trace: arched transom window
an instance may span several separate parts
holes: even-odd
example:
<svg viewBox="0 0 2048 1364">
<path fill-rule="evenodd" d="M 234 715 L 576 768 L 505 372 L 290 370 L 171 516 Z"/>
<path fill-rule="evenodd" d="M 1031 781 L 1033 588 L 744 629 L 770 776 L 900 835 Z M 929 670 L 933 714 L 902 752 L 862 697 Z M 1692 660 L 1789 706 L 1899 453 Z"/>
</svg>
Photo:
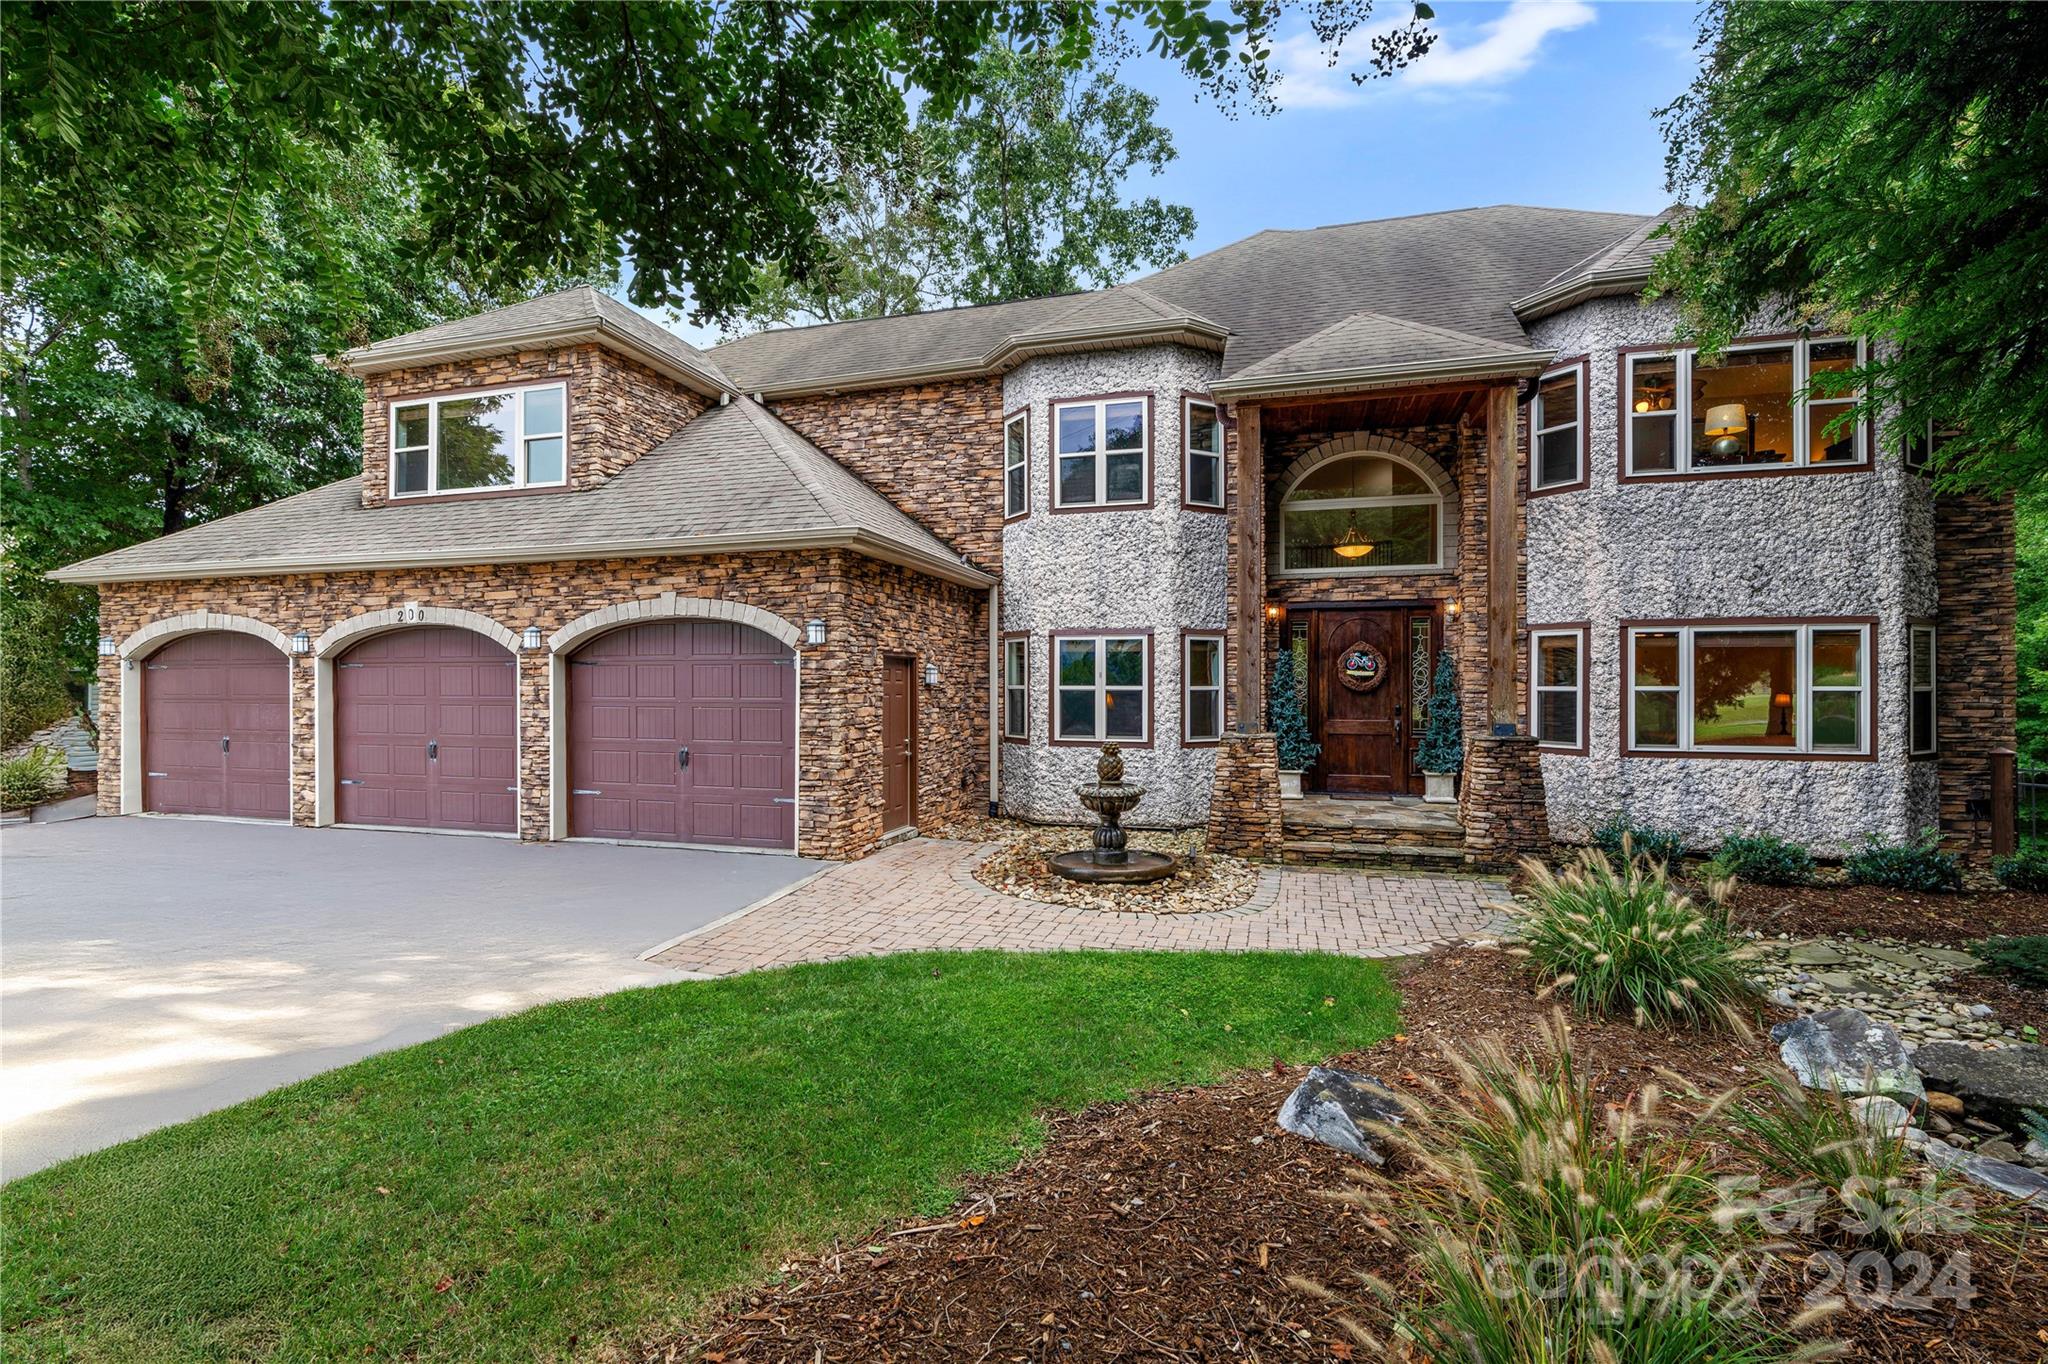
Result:
<svg viewBox="0 0 2048 1364">
<path fill-rule="evenodd" d="M 1443 498 L 1423 473 L 1402 460 L 1379 454 L 1362 454 L 1317 464 L 1283 495 L 1280 516 L 1283 572 L 1324 574 L 1434 568 L 1442 566 Z"/>
</svg>

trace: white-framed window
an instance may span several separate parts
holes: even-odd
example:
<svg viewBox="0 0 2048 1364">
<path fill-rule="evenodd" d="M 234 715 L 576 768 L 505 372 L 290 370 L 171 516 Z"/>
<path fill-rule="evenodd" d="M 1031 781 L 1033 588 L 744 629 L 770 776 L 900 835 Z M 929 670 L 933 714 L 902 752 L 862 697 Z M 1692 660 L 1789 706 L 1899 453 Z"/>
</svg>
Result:
<svg viewBox="0 0 2048 1364">
<path fill-rule="evenodd" d="M 1003 738 L 1011 740 L 1026 740 L 1029 732 L 1029 640 L 1025 638 L 1006 638 L 1003 642 Z"/>
<path fill-rule="evenodd" d="M 1623 668 L 1628 684 L 1623 749 L 1634 753 L 1680 752 L 1785 756 L 1810 755 L 1863 756 L 1871 752 L 1869 700 L 1872 630 L 1867 622 L 1851 620 L 1636 623 L 1625 628 Z"/>
<path fill-rule="evenodd" d="M 1028 411 L 1019 411 L 1006 420 L 1004 430 L 1004 514 L 1006 519 L 1022 516 L 1029 512 L 1029 428 Z"/>
<path fill-rule="evenodd" d="M 557 384 L 402 400 L 391 404 L 391 495 L 398 496 L 566 484 L 567 477 L 566 385 Z"/>
<path fill-rule="evenodd" d="M 1917 472 L 1927 468 L 1933 455 L 1958 434 L 1956 429 L 1930 419 L 1924 422 L 1902 423 L 1902 457 L 1907 468 Z"/>
<path fill-rule="evenodd" d="M 1931 755 L 1937 751 L 1936 705 L 1937 687 L 1937 642 L 1935 626 L 1915 625 L 1910 630 L 1909 689 L 1909 754 L 1915 756 Z"/>
<path fill-rule="evenodd" d="M 1219 409 L 1215 403 L 1193 397 L 1184 399 L 1182 424 L 1184 445 L 1183 478 L 1183 496 L 1188 505 L 1221 509 L 1224 505 L 1224 431 Z"/>
<path fill-rule="evenodd" d="M 1441 568 L 1444 563 L 1443 497 L 1427 476 L 1408 462 L 1382 453 L 1347 455 L 1314 466 L 1282 494 L 1277 571 L 1281 576 L 1306 577 L 1349 576 Z"/>
<path fill-rule="evenodd" d="M 1101 742 L 1112 740 L 1140 744 L 1150 741 L 1150 636 L 1125 633 L 1105 633 L 1097 635 L 1055 634 L 1052 639 L 1055 699 L 1052 737 L 1055 742 Z"/>
<path fill-rule="evenodd" d="M 1147 504 L 1150 500 L 1149 399 L 1141 394 L 1054 403 L 1052 409 L 1055 460 L 1053 483 L 1055 508 L 1106 507 Z"/>
<path fill-rule="evenodd" d="M 1576 362 L 1545 374 L 1539 379 L 1530 415 L 1532 453 L 1531 472 L 1532 486 L 1538 490 L 1573 485 L 1584 481 L 1584 397 L 1583 364 Z"/>
<path fill-rule="evenodd" d="M 1585 749 L 1585 630 L 1581 627 L 1562 628 L 1536 628 L 1531 630 L 1532 680 L 1531 728 L 1541 747 L 1579 751 Z"/>
<path fill-rule="evenodd" d="M 1183 637 L 1182 679 L 1183 741 L 1187 743 L 1213 743 L 1220 740 L 1223 724 L 1223 672 L 1224 638 L 1221 633 L 1191 633 Z"/>
<path fill-rule="evenodd" d="M 1623 393 L 1627 474 L 1636 477 L 1759 469 L 1863 466 L 1870 460 L 1862 421 L 1828 429 L 1857 402 L 1857 394 L 1803 396 L 1817 375 L 1850 370 L 1863 362 L 1862 342 L 1839 337 L 1747 342 L 1731 345 L 1715 364 L 1706 364 L 1693 349 L 1627 353 Z"/>
</svg>

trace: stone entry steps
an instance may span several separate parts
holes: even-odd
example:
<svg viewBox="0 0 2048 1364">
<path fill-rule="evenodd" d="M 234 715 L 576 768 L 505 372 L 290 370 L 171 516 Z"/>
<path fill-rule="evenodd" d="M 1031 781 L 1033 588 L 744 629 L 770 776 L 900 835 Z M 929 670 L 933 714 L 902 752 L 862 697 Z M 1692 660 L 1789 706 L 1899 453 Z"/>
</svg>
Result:
<svg viewBox="0 0 2048 1364">
<path fill-rule="evenodd" d="M 1465 839 L 1453 806 L 1428 804 L 1413 798 L 1343 798 L 1315 795 L 1283 802 L 1283 861 L 1295 864 L 1320 864 L 1415 871 L 1454 871 L 1465 867 Z"/>
</svg>

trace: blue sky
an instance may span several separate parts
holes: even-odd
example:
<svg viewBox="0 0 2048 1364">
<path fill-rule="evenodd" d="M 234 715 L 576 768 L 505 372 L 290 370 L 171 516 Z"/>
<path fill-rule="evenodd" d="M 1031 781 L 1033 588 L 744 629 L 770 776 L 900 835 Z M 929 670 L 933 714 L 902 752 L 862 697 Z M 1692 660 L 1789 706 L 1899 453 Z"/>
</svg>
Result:
<svg viewBox="0 0 2048 1364">
<path fill-rule="evenodd" d="M 1161 176 L 1133 181 L 1127 190 L 1192 206 L 1198 226 L 1189 254 L 1200 254 L 1267 227 L 1295 228 L 1500 203 L 1653 213 L 1665 205 L 1662 143 L 1651 111 L 1682 91 L 1696 67 L 1692 47 L 1697 11 L 1691 3 L 1585 3 L 1581 0 L 1508 0 L 1504 4 L 1434 0 L 1438 41 L 1430 55 L 1395 77 L 1353 85 L 1343 64 L 1333 73 L 1305 29 L 1284 30 L 1274 58 L 1284 74 L 1277 114 L 1229 119 L 1194 97 L 1193 87 L 1174 67 L 1150 57 L 1126 65 L 1121 77 L 1160 98 L 1159 120 L 1172 130 L 1180 158 Z M 715 333 L 657 317 L 700 346 L 717 340 Z M 1379 0 L 1378 18 L 1393 22 L 1409 13 L 1400 0 Z M 1361 33 L 1346 43 L 1348 53 L 1368 51 Z"/>
</svg>

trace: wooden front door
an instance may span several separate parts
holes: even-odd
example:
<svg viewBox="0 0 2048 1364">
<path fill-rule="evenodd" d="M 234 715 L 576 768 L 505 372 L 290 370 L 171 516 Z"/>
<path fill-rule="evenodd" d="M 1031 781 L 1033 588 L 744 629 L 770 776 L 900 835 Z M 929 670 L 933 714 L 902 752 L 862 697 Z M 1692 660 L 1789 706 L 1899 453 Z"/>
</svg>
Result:
<svg viewBox="0 0 2048 1364">
<path fill-rule="evenodd" d="M 1308 701 L 1311 729 L 1323 748 L 1309 781 L 1313 787 L 1335 794 L 1419 795 L 1422 782 L 1412 760 L 1416 703 L 1412 683 L 1415 655 L 1420 650 L 1427 666 L 1432 611 L 1416 607 L 1365 607 L 1309 611 L 1310 679 Z"/>
<path fill-rule="evenodd" d="M 884 833 L 916 826 L 914 745 L 915 721 L 914 659 L 887 656 L 883 661 L 883 765 Z"/>
</svg>

